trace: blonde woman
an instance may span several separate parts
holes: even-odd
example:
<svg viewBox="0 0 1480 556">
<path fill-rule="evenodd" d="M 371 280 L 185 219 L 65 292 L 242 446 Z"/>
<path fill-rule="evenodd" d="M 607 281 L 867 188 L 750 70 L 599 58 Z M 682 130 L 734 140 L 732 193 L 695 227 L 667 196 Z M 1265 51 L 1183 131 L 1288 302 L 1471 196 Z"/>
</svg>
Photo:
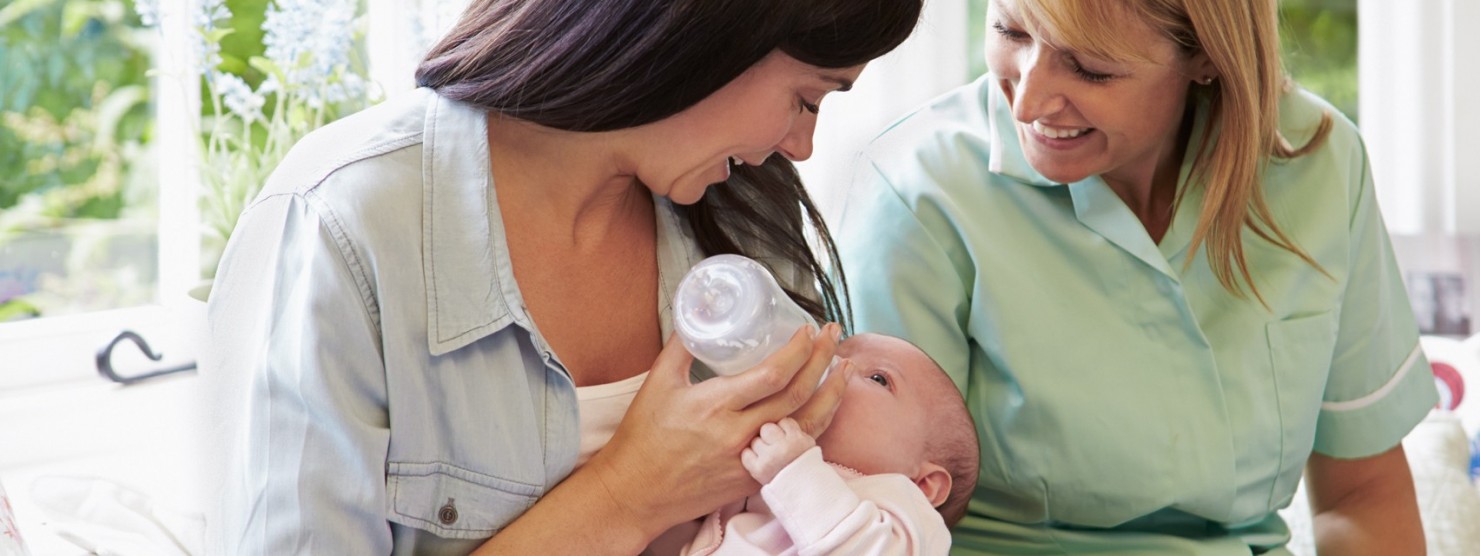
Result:
<svg viewBox="0 0 1480 556">
<path fill-rule="evenodd" d="M 906 117 L 876 139 L 867 152 L 840 222 L 840 252 L 857 329 L 897 335 L 919 344 L 951 373 L 977 420 L 982 450 L 979 486 L 954 539 L 957 554 L 1287 554 L 1288 530 L 1274 511 L 1290 503 L 1303 472 L 1309 483 L 1319 548 L 1325 554 L 1423 554 L 1424 547 L 1411 476 L 1399 441 L 1437 400 L 1374 195 L 1366 154 L 1355 127 L 1323 101 L 1291 85 L 1278 58 L 1276 0 L 993 0 L 988 12 L 987 75 Z"/>
</svg>

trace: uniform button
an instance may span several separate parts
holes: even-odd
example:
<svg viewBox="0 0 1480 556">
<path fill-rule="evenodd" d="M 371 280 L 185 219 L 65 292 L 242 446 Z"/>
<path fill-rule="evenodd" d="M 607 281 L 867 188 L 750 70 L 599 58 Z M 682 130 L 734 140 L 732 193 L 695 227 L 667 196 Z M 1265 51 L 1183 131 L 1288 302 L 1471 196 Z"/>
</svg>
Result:
<svg viewBox="0 0 1480 556">
<path fill-rule="evenodd" d="M 449 498 L 449 500 L 439 509 L 438 516 L 439 521 L 444 525 L 453 525 L 458 519 L 458 511 L 455 506 L 453 499 Z"/>
</svg>

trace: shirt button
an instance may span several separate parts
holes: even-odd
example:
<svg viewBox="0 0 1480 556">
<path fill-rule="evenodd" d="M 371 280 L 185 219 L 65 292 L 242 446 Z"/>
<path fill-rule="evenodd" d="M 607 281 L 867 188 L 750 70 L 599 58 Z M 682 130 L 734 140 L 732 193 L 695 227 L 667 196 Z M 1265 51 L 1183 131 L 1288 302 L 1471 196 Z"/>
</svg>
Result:
<svg viewBox="0 0 1480 556">
<path fill-rule="evenodd" d="M 449 500 L 439 509 L 438 516 L 439 521 L 444 525 L 453 525 L 458 519 L 458 511 L 455 506 L 453 499 L 449 498 Z"/>
</svg>

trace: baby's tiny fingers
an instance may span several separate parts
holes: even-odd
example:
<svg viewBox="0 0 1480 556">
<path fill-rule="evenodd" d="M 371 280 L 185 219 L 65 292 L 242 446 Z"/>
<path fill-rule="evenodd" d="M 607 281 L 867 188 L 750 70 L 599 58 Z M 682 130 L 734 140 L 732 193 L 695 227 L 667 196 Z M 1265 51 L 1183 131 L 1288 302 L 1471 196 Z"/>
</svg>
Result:
<svg viewBox="0 0 1480 556">
<path fill-rule="evenodd" d="M 768 444 L 773 444 L 784 438 L 784 433 L 781 427 L 774 423 L 767 423 L 761 426 L 759 433 L 759 438 Z"/>
<path fill-rule="evenodd" d="M 785 434 L 790 435 L 804 434 L 799 425 L 796 421 L 790 417 L 787 417 L 778 422 L 779 426 Z"/>
</svg>

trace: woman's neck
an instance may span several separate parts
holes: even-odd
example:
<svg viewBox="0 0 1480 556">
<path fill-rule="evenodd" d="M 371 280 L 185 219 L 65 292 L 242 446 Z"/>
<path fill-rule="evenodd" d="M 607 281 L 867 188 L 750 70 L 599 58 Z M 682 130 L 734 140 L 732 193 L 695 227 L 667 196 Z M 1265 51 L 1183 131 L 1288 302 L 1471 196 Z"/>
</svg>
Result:
<svg viewBox="0 0 1480 556">
<path fill-rule="evenodd" d="M 565 243 L 570 247 L 595 246 L 614 229 L 651 214 L 651 194 L 636 180 L 629 157 L 624 155 L 621 146 L 627 142 L 621 132 L 588 133 L 563 131 L 520 120 L 490 114 L 487 119 L 490 165 L 501 210 L 540 215 L 541 227 L 553 236 L 546 240 Z"/>
<path fill-rule="evenodd" d="M 1159 243 L 1171 223 L 1181 169 L 1192 127 L 1193 114 L 1189 108 L 1177 133 L 1162 145 L 1144 164 L 1107 173 L 1102 176 L 1106 183 L 1138 218 L 1155 242 Z"/>
</svg>

